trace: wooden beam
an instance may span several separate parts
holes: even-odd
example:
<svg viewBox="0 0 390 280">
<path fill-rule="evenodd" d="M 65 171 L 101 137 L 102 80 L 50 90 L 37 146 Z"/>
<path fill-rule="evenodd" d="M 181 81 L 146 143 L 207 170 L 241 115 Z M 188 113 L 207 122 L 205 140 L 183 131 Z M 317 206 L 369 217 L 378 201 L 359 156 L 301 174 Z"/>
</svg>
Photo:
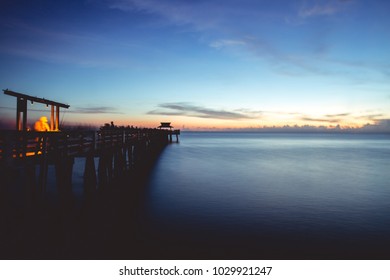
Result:
<svg viewBox="0 0 390 280">
<path fill-rule="evenodd" d="M 71 107 L 69 105 L 57 102 L 43 98 L 41 98 L 35 97 L 20 93 L 8 90 L 8 89 L 4 90 L 3 89 L 4 94 L 12 96 L 19 98 L 22 98 L 26 100 L 44 104 L 49 105 L 59 106 L 60 107 L 67 108 Z"/>
</svg>

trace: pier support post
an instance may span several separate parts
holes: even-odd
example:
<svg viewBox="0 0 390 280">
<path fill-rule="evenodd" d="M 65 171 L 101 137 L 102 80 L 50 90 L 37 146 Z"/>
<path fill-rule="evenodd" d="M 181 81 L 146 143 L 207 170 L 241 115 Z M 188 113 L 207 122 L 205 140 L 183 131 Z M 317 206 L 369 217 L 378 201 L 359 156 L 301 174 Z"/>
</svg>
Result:
<svg viewBox="0 0 390 280">
<path fill-rule="evenodd" d="M 123 150 L 125 148 L 120 147 L 116 149 L 116 150 L 114 153 L 114 178 L 117 178 L 123 174 L 124 168 L 124 162 L 125 156 Z"/>
<path fill-rule="evenodd" d="M 35 163 L 31 162 L 32 163 L 26 163 L 24 167 L 25 171 L 25 187 L 26 197 L 28 201 L 29 202 L 35 200 L 36 196 L 37 189 L 36 178 L 36 168 Z"/>
<path fill-rule="evenodd" d="M 74 159 L 73 157 L 64 157 L 66 158 L 61 158 L 57 159 L 55 166 L 56 172 L 56 181 L 58 190 L 61 197 L 68 197 L 71 195 L 72 191 L 72 178 Z"/>
<path fill-rule="evenodd" d="M 47 148 L 47 138 L 46 134 L 43 138 L 41 146 L 41 150 L 40 161 L 39 181 L 38 186 L 39 184 L 39 190 L 40 194 L 44 194 L 46 191 L 47 180 L 48 164 L 48 160 L 46 148 Z"/>
<path fill-rule="evenodd" d="M 95 166 L 94 158 L 93 154 L 89 154 L 88 156 L 87 154 L 84 172 L 84 191 L 86 195 L 90 195 L 91 194 L 96 190 L 97 180 Z"/>
<path fill-rule="evenodd" d="M 98 182 L 99 188 L 103 188 L 107 185 L 108 181 L 107 175 L 107 171 L 105 157 L 102 153 L 99 158 L 98 169 Z"/>
<path fill-rule="evenodd" d="M 130 142 L 130 144 L 128 144 L 127 151 L 127 168 L 130 169 L 133 165 L 133 146 Z"/>
<path fill-rule="evenodd" d="M 106 187 L 111 180 L 112 178 L 112 170 L 113 172 L 112 163 L 112 159 L 113 155 L 111 151 L 107 151 L 107 152 L 104 151 L 100 156 L 99 160 L 98 171 L 98 185 L 103 188 Z"/>
</svg>

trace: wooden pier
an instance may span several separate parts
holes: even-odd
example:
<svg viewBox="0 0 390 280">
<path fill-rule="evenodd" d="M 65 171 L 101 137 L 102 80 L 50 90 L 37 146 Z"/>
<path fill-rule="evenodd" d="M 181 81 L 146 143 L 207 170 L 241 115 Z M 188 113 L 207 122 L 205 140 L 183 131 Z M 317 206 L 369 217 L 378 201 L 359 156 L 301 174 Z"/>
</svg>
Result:
<svg viewBox="0 0 390 280">
<path fill-rule="evenodd" d="M 59 123 L 60 115 L 60 108 L 69 109 L 69 105 L 47 99 L 16 92 L 6 89 L 3 94 L 16 98 L 16 131 L 0 131 L 0 179 L 3 186 L 7 180 L 7 171 L 14 169 L 22 170 L 24 175 L 28 175 L 28 183 L 35 192 L 45 193 L 49 165 L 55 165 L 55 174 L 58 187 L 62 189 L 71 188 L 73 163 L 75 158 L 85 158 L 84 183 L 87 194 L 98 186 L 104 187 L 114 179 L 120 177 L 127 171 L 137 169 L 144 169 L 144 165 L 150 165 L 166 144 L 171 143 L 174 134 L 177 142 L 179 141 L 180 130 L 174 130 L 170 123 L 161 123 L 160 127 L 153 129 L 128 127 L 122 127 L 106 124 L 97 131 L 60 131 Z M 39 103 L 51 108 L 50 125 L 42 126 L 48 131 L 30 131 L 27 126 L 28 103 Z M 98 160 L 98 171 L 96 175 L 95 160 L 96 156 Z M 38 167 L 39 172 L 35 172 Z M 37 179 L 35 174 L 39 174 Z"/>
<path fill-rule="evenodd" d="M 142 199 L 149 173 L 166 146 L 173 142 L 174 135 L 179 142 L 180 130 L 175 130 L 171 127 L 145 128 L 123 127 L 106 124 L 96 131 L 78 130 L 61 131 L 59 125 L 59 108 L 67 108 L 69 105 L 6 90 L 4 93 L 17 98 L 16 130 L 0 130 L 0 223 L 2 227 L 0 234 L 0 259 L 112 259 L 136 257 L 142 252 L 142 244 L 137 243 L 137 212 Z M 33 102 L 42 103 L 51 108 L 50 131 L 39 132 L 27 130 L 27 105 Z M 73 173 L 76 161 L 83 164 L 82 193 L 75 193 Z"/>
<path fill-rule="evenodd" d="M 23 169 L 23 174 L 29 174 L 29 183 L 34 190 L 44 194 L 46 187 L 48 165 L 55 165 L 56 175 L 56 180 L 58 187 L 70 187 L 74 158 L 85 158 L 84 183 L 87 192 L 99 187 L 105 187 L 112 179 L 120 177 L 125 172 L 137 169 L 142 169 L 144 165 L 151 164 L 152 162 L 166 145 L 172 142 L 172 135 L 175 135 L 178 142 L 179 130 L 124 128 L 108 128 L 95 131 L 47 132 L 15 131 L 0 131 L 0 155 L 1 177 L 7 177 L 5 170 L 13 169 Z M 98 167 L 96 171 L 94 158 L 98 158 Z M 34 174 L 39 174 L 38 179 Z M 7 181 L 1 178 L 2 182 Z"/>
<path fill-rule="evenodd" d="M 142 250 L 137 243 L 137 214 L 150 173 L 160 154 L 170 142 L 171 135 L 177 135 L 181 132 L 156 129 L 116 128 L 93 131 L 45 132 L 0 131 L 0 221 L 3 229 L 0 233 L 0 259 L 109 259 L 136 257 Z M 79 162 L 84 162 L 83 193 L 76 194 L 72 178 L 75 159 Z"/>
</svg>

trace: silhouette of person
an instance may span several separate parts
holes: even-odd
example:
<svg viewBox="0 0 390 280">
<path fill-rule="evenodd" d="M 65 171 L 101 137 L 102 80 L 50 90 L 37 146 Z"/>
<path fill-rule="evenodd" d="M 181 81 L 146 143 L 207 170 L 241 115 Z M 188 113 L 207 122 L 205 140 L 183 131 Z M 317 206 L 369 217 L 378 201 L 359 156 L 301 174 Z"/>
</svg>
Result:
<svg viewBox="0 0 390 280">
<path fill-rule="evenodd" d="M 40 117 L 40 118 L 37 122 L 36 121 L 34 127 L 35 131 L 50 131 L 50 126 L 49 128 L 47 117 L 44 116 Z"/>
</svg>

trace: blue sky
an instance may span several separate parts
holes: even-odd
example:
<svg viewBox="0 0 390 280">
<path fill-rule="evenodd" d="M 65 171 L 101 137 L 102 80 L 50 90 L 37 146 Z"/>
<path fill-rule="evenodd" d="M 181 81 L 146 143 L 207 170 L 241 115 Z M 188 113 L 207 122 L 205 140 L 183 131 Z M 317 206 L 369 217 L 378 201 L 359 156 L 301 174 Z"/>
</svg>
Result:
<svg viewBox="0 0 390 280">
<path fill-rule="evenodd" d="M 194 129 L 231 128 L 255 128 L 267 126 L 311 126 L 340 127 L 382 126 L 389 123 L 390 113 L 390 1 L 338 0 L 308 0 L 276 1 L 264 0 L 216 1 L 142 0 L 30 1 L 2 1 L 0 12 L 0 60 L 0 84 L 2 88 L 69 104 L 70 108 L 61 118 L 62 123 L 99 125 L 112 121 L 118 124 L 156 127 L 160 121 L 171 121 L 175 127 Z M 0 115 L 3 125 L 14 121 L 16 99 L 2 94 L 0 98 Z M 40 114 L 50 115 L 45 108 L 34 105 L 28 118 L 32 124 Z"/>
</svg>

